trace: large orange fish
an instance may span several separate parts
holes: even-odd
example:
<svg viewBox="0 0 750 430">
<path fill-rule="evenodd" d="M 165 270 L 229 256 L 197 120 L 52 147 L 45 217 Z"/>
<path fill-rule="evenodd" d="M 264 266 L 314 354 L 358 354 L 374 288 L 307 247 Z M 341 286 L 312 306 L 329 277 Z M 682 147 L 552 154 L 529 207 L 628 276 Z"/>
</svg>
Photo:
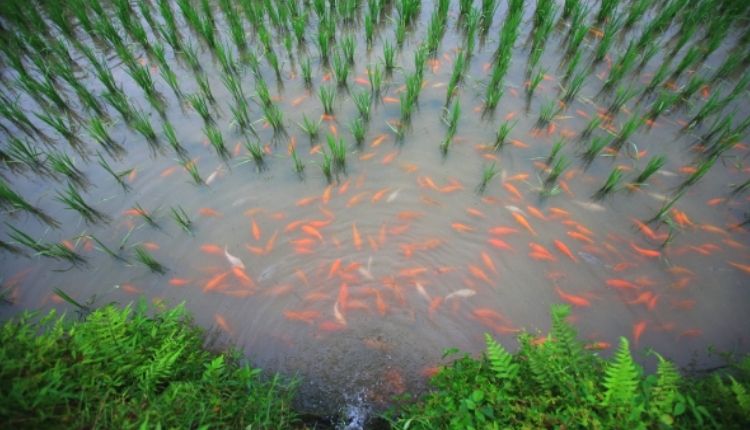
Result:
<svg viewBox="0 0 750 430">
<path fill-rule="evenodd" d="M 646 321 L 642 321 L 635 323 L 633 326 L 632 334 L 634 342 L 637 346 L 640 338 L 645 331 L 647 327 L 647 325 Z"/>
<path fill-rule="evenodd" d="M 661 256 L 661 252 L 655 250 L 638 247 L 638 246 L 631 242 L 630 243 L 631 248 L 639 254 L 646 257 L 653 258 L 658 258 Z"/>
<path fill-rule="evenodd" d="M 508 182 L 504 182 L 503 185 L 504 188 L 519 201 L 523 199 L 522 195 L 521 194 L 515 186 Z"/>
<path fill-rule="evenodd" d="M 233 336 L 234 331 L 227 321 L 225 317 L 222 315 L 218 313 L 214 315 L 214 319 L 216 323 L 222 330 L 228 334 Z"/>
<path fill-rule="evenodd" d="M 217 245 L 213 244 L 204 244 L 200 246 L 200 250 L 205 253 L 210 254 L 223 255 L 223 248 Z"/>
<path fill-rule="evenodd" d="M 513 211 L 512 215 L 516 221 L 518 223 L 533 235 L 536 236 L 537 234 L 523 215 L 519 213 Z"/>
<path fill-rule="evenodd" d="M 502 240 L 493 238 L 487 239 L 489 244 L 498 249 L 506 250 L 511 251 L 513 250 L 511 246 L 506 242 Z"/>
<path fill-rule="evenodd" d="M 209 280 L 205 285 L 203 289 L 204 292 L 212 291 L 217 289 L 224 280 L 229 274 L 231 272 L 227 271 L 228 272 L 223 272 L 216 275 Z"/>
<path fill-rule="evenodd" d="M 308 310 L 298 311 L 284 310 L 283 314 L 285 318 L 291 321 L 298 321 L 303 322 L 309 325 L 313 325 L 316 319 L 320 317 L 320 312 L 316 310 Z"/>
<path fill-rule="evenodd" d="M 252 219 L 251 224 L 251 230 L 253 237 L 256 241 L 260 239 L 261 235 L 261 231 L 258 225 L 255 220 L 256 219 Z"/>
<path fill-rule="evenodd" d="M 455 222 L 451 224 L 451 227 L 456 231 L 462 233 L 469 232 L 473 232 L 474 228 L 465 224 Z"/>
<path fill-rule="evenodd" d="M 469 264 L 468 267 L 470 274 L 476 278 L 486 283 L 491 286 L 495 286 L 493 282 L 483 270 L 475 265 Z"/>
<path fill-rule="evenodd" d="M 562 290 L 556 286 L 555 290 L 562 300 L 574 306 L 581 307 L 590 307 L 591 305 L 590 301 L 583 297 L 567 293 Z"/>
</svg>

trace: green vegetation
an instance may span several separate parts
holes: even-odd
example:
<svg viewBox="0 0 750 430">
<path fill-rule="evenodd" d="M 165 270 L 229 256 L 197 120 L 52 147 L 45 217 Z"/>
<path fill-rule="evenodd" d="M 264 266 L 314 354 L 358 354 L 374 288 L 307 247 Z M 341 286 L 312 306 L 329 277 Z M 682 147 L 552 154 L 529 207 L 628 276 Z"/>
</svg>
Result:
<svg viewBox="0 0 750 430">
<path fill-rule="evenodd" d="M 571 314 L 568 306 L 552 306 L 552 326 L 548 336 L 535 338 L 528 334 L 518 335 L 519 350 L 513 355 L 486 333 L 487 351 L 478 359 L 465 355 L 440 371 L 431 381 L 433 388 L 421 401 L 403 407 L 392 420 L 394 427 L 402 429 L 465 428 L 559 428 L 563 427 L 602 428 L 745 428 L 750 424 L 750 357 L 738 362 L 731 361 L 724 370 L 705 376 L 682 376 L 674 365 L 655 352 L 657 363 L 655 374 L 646 374 L 632 358 L 628 340 L 621 337 L 618 350 L 607 360 L 587 349 L 596 348 L 597 344 L 586 345 L 578 338 L 575 330 L 565 319 Z M 450 349 L 446 354 L 458 352 Z"/>
<path fill-rule="evenodd" d="M 289 428 L 297 419 L 290 406 L 295 384 L 284 381 L 277 375 L 269 377 L 246 364 L 238 352 L 215 353 L 205 349 L 205 334 L 194 326 L 183 305 L 167 310 L 150 309 L 142 300 L 135 306 L 130 305 L 122 309 L 108 306 L 89 312 L 89 307 L 76 302 L 81 313 L 89 313 L 79 323 L 59 316 L 54 311 L 42 316 L 28 313 L 4 323 L 0 331 L 2 368 L 0 374 L 2 401 L 0 415 L 5 425 L 17 428 L 152 428 Z"/>
</svg>

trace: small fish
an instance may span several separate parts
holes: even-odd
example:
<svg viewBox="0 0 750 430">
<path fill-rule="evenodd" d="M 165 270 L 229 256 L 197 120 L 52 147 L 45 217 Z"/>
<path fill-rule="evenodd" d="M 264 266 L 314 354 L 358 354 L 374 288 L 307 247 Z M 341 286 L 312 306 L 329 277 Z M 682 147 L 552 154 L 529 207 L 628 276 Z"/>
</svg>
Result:
<svg viewBox="0 0 750 430">
<path fill-rule="evenodd" d="M 499 236 L 510 234 L 518 233 L 518 230 L 514 228 L 510 227 L 501 226 L 497 226 L 489 229 L 489 233 L 495 235 L 501 235 Z"/>
<path fill-rule="evenodd" d="M 493 238 L 487 239 L 489 244 L 498 249 L 506 250 L 511 251 L 513 250 L 511 246 L 506 242 L 502 240 Z"/>
<path fill-rule="evenodd" d="M 415 282 L 415 287 L 420 295 L 428 301 L 426 302 L 431 302 L 432 299 L 426 291 L 424 287 L 421 283 L 417 282 Z"/>
<path fill-rule="evenodd" d="M 352 231 L 353 241 L 354 245 L 357 250 L 361 250 L 362 244 L 362 242 L 360 234 L 356 226 L 356 223 L 352 223 Z"/>
<path fill-rule="evenodd" d="M 537 234 L 533 228 L 531 226 L 523 215 L 519 213 L 513 212 L 512 214 L 516 221 L 517 222 L 523 227 L 531 233 L 532 235 L 537 236 Z"/>
<path fill-rule="evenodd" d="M 222 217 L 221 213 L 211 208 L 203 207 L 198 210 L 199 215 L 206 217 Z"/>
<path fill-rule="evenodd" d="M 202 252 L 209 254 L 220 254 L 224 251 L 217 245 L 211 244 L 204 244 L 200 246 L 201 253 Z"/>
<path fill-rule="evenodd" d="M 235 256 L 234 256 L 228 252 L 228 248 L 225 244 L 224 250 L 224 254 L 227 259 L 232 266 L 233 267 L 238 267 L 245 270 L 245 266 L 241 259 Z"/>
<path fill-rule="evenodd" d="M 468 298 L 473 296 L 476 295 L 476 291 L 471 289 L 461 289 L 456 291 L 455 291 L 445 296 L 444 300 L 447 301 L 454 298 Z"/>
<path fill-rule="evenodd" d="M 639 286 L 629 281 L 621 279 L 607 279 L 605 282 L 608 286 L 621 289 L 639 289 Z"/>
<path fill-rule="evenodd" d="M 209 280 L 204 286 L 203 291 L 206 292 L 214 290 L 218 288 L 219 286 L 229 274 L 228 270 L 227 272 L 223 272 L 216 275 Z"/>
<path fill-rule="evenodd" d="M 169 284 L 173 286 L 184 286 L 192 282 L 188 279 L 180 278 L 172 278 L 169 280 Z"/>
<path fill-rule="evenodd" d="M 607 211 L 605 207 L 599 204 L 591 202 L 586 202 L 575 200 L 574 199 L 574 203 L 583 208 L 587 210 L 596 212 L 600 212 Z"/>
<path fill-rule="evenodd" d="M 656 250 L 648 249 L 639 247 L 632 242 L 630 242 L 630 244 L 631 248 L 639 254 L 646 257 L 653 258 L 658 258 L 661 256 L 661 252 Z"/>
<path fill-rule="evenodd" d="M 570 258 L 573 262 L 577 263 L 579 261 L 578 260 L 568 247 L 562 241 L 558 240 L 554 240 L 553 242 L 556 247 L 564 254 Z"/>
<path fill-rule="evenodd" d="M 216 180 L 222 169 L 222 167 L 220 166 L 210 174 L 205 181 L 205 185 L 209 185 Z"/>
<path fill-rule="evenodd" d="M 313 325 L 316 319 L 320 317 L 320 312 L 315 310 L 294 311 L 288 310 L 284 310 L 283 314 L 286 319 L 292 321 L 299 321 L 305 323 L 309 325 Z"/>
<path fill-rule="evenodd" d="M 451 224 L 452 228 L 459 233 L 472 232 L 474 231 L 474 228 L 465 224 L 455 222 Z"/>
<path fill-rule="evenodd" d="M 336 301 L 333 309 L 335 321 L 342 326 L 347 326 L 347 322 L 343 314 L 340 310 L 339 303 L 340 302 Z"/>
<path fill-rule="evenodd" d="M 253 237 L 256 241 L 260 240 L 261 235 L 261 231 L 258 225 L 255 220 L 256 219 L 252 219 L 251 222 L 251 230 Z"/>
<path fill-rule="evenodd" d="M 489 285 L 494 287 L 494 283 L 492 281 L 484 271 L 480 268 L 474 265 L 470 264 L 469 263 L 468 267 L 470 274 L 476 278 L 483 281 Z"/>
<path fill-rule="evenodd" d="M 555 290 L 562 300 L 574 306 L 581 307 L 590 307 L 591 305 L 590 301 L 583 297 L 567 293 L 562 290 L 556 286 Z"/>
<path fill-rule="evenodd" d="M 493 272 L 493 273 L 498 274 L 498 272 L 495 266 L 493 261 L 489 255 L 485 252 L 483 251 L 482 250 L 481 255 L 483 262 L 487 268 Z"/>
<path fill-rule="evenodd" d="M 401 190 L 401 188 L 398 188 L 389 195 L 386 199 L 386 203 L 390 203 L 394 201 L 398 196 Z"/>
<path fill-rule="evenodd" d="M 217 313 L 217 314 L 214 315 L 214 319 L 217 325 L 225 332 L 230 335 L 233 335 L 233 330 L 223 315 Z"/>
<path fill-rule="evenodd" d="M 641 321 L 639 322 L 634 324 L 633 327 L 632 334 L 634 342 L 637 345 L 638 342 L 647 327 L 647 323 L 645 321 Z"/>
<path fill-rule="evenodd" d="M 503 182 L 503 187 L 519 201 L 523 199 L 522 195 L 521 194 L 516 187 L 511 184 L 512 183 L 505 182 L 504 184 Z"/>
</svg>

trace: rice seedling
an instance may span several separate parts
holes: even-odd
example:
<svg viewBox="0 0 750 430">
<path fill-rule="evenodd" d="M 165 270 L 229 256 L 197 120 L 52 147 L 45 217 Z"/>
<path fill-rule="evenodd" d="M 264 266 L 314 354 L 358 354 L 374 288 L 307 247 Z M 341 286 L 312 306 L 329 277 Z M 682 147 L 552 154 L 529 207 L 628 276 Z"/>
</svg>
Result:
<svg viewBox="0 0 750 430">
<path fill-rule="evenodd" d="M 640 72 L 649 62 L 653 57 L 660 49 L 660 45 L 655 41 L 651 41 L 642 51 L 641 58 L 637 67 L 636 66 L 636 71 Z"/>
<path fill-rule="evenodd" d="M 633 27 L 643 16 L 651 5 L 653 3 L 649 0 L 636 0 L 629 6 L 629 11 L 624 23 L 624 27 L 628 29 Z"/>
<path fill-rule="evenodd" d="M 666 202 L 654 216 L 650 219 L 645 221 L 648 224 L 664 220 L 672 206 L 683 196 L 686 190 L 687 189 L 683 189 L 679 190 L 675 196 L 670 200 Z"/>
<path fill-rule="evenodd" d="M 127 72 L 131 77 L 141 88 L 147 96 L 149 101 L 158 100 L 158 96 L 150 71 L 145 67 L 135 64 L 134 66 L 126 68 Z M 158 103 L 154 107 L 156 108 L 162 104 Z"/>
<path fill-rule="evenodd" d="M 259 142 L 255 141 L 256 142 L 245 141 L 245 146 L 250 154 L 248 161 L 251 160 L 255 163 L 258 170 L 260 171 L 264 170 L 265 166 L 265 153 L 262 147 Z"/>
<path fill-rule="evenodd" d="M 312 87 L 312 78 L 311 65 L 309 57 L 306 57 L 305 60 L 300 63 L 301 71 L 305 85 L 308 87 Z"/>
<path fill-rule="evenodd" d="M 34 132 L 45 138 L 46 138 L 36 126 L 28 117 L 19 106 L 18 103 L 13 101 L 2 94 L 0 94 L 0 114 L 14 124 L 28 135 L 30 135 Z"/>
<path fill-rule="evenodd" d="M 308 13 L 304 13 L 294 17 L 291 21 L 292 29 L 297 41 L 300 46 L 305 43 L 305 34 L 307 25 L 308 17 Z"/>
<path fill-rule="evenodd" d="M 335 51 L 333 58 L 333 69 L 336 80 L 339 87 L 346 87 L 349 73 L 349 65 L 346 60 L 342 57 L 338 51 Z"/>
<path fill-rule="evenodd" d="M 484 167 L 483 169 L 481 181 L 476 189 L 477 193 L 481 195 L 484 193 L 490 181 L 497 175 L 499 171 L 496 167 L 494 161 L 492 164 Z"/>
<path fill-rule="evenodd" d="M 700 162 L 693 173 L 692 173 L 678 186 L 678 190 L 682 190 L 695 184 L 711 169 L 720 156 L 715 155 L 711 157 Z"/>
<path fill-rule="evenodd" d="M 447 124 L 448 128 L 447 134 L 453 137 L 456 133 L 461 113 L 461 109 L 460 104 L 457 99 L 450 110 L 444 109 L 444 116 L 443 121 Z"/>
<path fill-rule="evenodd" d="M 360 116 L 352 121 L 349 125 L 349 129 L 357 145 L 361 146 L 364 141 L 366 132 L 366 128 L 365 123 Z"/>
<path fill-rule="evenodd" d="M 334 88 L 326 86 L 321 86 L 319 89 L 319 97 L 323 107 L 325 115 L 332 115 L 334 112 L 334 105 L 336 96 L 336 92 Z"/>
<path fill-rule="evenodd" d="M 688 2 L 688 0 L 675 0 L 667 3 L 656 17 L 649 21 L 645 28 L 643 30 L 637 44 L 639 48 L 643 48 L 645 46 L 652 40 L 656 39 L 658 35 L 670 26 L 673 19 L 677 14 Z"/>
<path fill-rule="evenodd" d="M 568 40 L 568 44 L 565 53 L 565 58 L 570 58 L 571 56 L 580 52 L 580 47 L 590 30 L 590 26 L 585 25 L 582 21 L 574 26 L 571 26 L 570 36 Z"/>
<path fill-rule="evenodd" d="M 327 64 L 329 59 L 330 40 L 330 36 L 323 26 L 320 26 L 317 39 L 317 42 L 322 64 Z"/>
<path fill-rule="evenodd" d="M 557 181 L 562 174 L 567 168 L 570 164 L 570 162 L 564 155 L 560 155 L 560 156 L 556 158 L 549 169 L 549 172 L 544 182 L 543 191 L 544 192 L 549 194 L 553 189 Z"/>
<path fill-rule="evenodd" d="M 368 49 L 372 46 L 374 30 L 375 23 L 375 19 L 372 14 L 368 13 L 365 16 L 364 20 L 365 38 Z"/>
<path fill-rule="evenodd" d="M 345 35 L 341 40 L 341 50 L 343 55 L 345 59 L 350 65 L 354 65 L 354 59 L 356 46 L 354 38 L 352 35 Z"/>
<path fill-rule="evenodd" d="M 46 244 L 38 241 L 22 231 L 6 223 L 7 226 L 12 230 L 9 234 L 10 238 L 17 243 L 25 246 L 35 251 L 35 254 L 50 258 L 57 260 L 65 260 L 75 265 L 81 264 L 86 262 L 85 258 L 71 249 L 60 243 Z"/>
<path fill-rule="evenodd" d="M 608 76 L 605 82 L 604 89 L 606 90 L 611 88 L 618 84 L 623 77 L 632 69 L 635 64 L 638 57 L 638 47 L 631 41 L 626 51 L 612 67 Z"/>
<path fill-rule="evenodd" d="M 207 124 L 203 129 L 205 135 L 209 142 L 216 152 L 220 158 L 225 159 L 229 158 L 230 154 L 225 144 L 221 133 L 219 129 L 215 126 L 211 124 Z"/>
<path fill-rule="evenodd" d="M 383 46 L 383 61 L 386 73 L 391 73 L 395 67 L 395 49 L 391 43 L 386 40 Z"/>
<path fill-rule="evenodd" d="M 90 136 L 106 151 L 111 154 L 118 154 L 123 152 L 124 148 L 113 140 L 109 134 L 106 124 L 98 117 L 92 117 L 87 126 L 87 130 Z"/>
<path fill-rule="evenodd" d="M 59 134 L 65 138 L 72 146 L 76 147 L 79 142 L 77 135 L 72 129 L 70 125 L 65 122 L 60 116 L 43 112 L 34 112 L 34 115 L 55 130 Z"/>
<path fill-rule="evenodd" d="M 464 47 L 465 49 L 461 52 L 466 52 L 466 57 L 469 58 L 474 51 L 476 42 L 476 33 L 480 19 L 480 14 L 479 9 L 475 8 L 471 8 L 471 10 L 466 17 L 465 26 L 465 43 Z"/>
<path fill-rule="evenodd" d="M 586 165 L 590 165 L 594 160 L 608 144 L 608 140 L 604 137 L 598 136 L 590 140 L 589 144 L 586 150 L 583 155 L 583 158 Z"/>
<path fill-rule="evenodd" d="M 22 210 L 31 214 L 43 222 L 53 227 L 58 228 L 59 224 L 56 220 L 48 215 L 25 200 L 22 196 L 11 189 L 9 185 L 0 177 L 0 207 L 12 210 Z"/>
<path fill-rule="evenodd" d="M 666 157 L 662 155 L 658 155 L 651 158 L 647 163 L 647 164 L 641 172 L 632 182 L 633 184 L 637 185 L 641 185 L 645 183 L 649 178 L 661 168 L 665 165 L 666 161 Z"/>
<path fill-rule="evenodd" d="M 331 154 L 333 165 L 337 171 L 346 171 L 346 147 L 344 142 L 342 138 L 337 139 L 333 136 L 329 134 L 327 136 L 327 142 L 328 148 Z"/>
<path fill-rule="evenodd" d="M 546 160 L 546 164 L 548 165 L 554 161 L 557 157 L 562 149 L 567 143 L 565 139 L 559 138 L 556 139 Z"/>
<path fill-rule="evenodd" d="M 271 105 L 263 107 L 264 116 L 264 120 L 273 127 L 274 135 L 283 134 L 285 129 L 283 123 L 283 114 L 281 110 L 275 105 Z"/>
<path fill-rule="evenodd" d="M 537 126 L 541 128 L 545 126 L 551 122 L 554 118 L 558 111 L 557 103 L 554 99 L 545 103 L 541 106 L 540 113 L 539 117 L 537 121 Z"/>
<path fill-rule="evenodd" d="M 131 123 L 135 115 L 135 111 L 122 91 L 118 88 L 116 92 L 106 92 L 103 96 L 114 109 L 118 111 L 125 122 L 129 124 Z"/>
<path fill-rule="evenodd" d="M 108 247 L 99 239 L 95 235 L 91 234 L 86 234 L 86 235 L 81 236 L 93 241 L 97 244 L 99 249 L 107 254 L 111 257 L 115 259 L 121 261 L 126 262 L 128 261 L 117 252 L 113 250 Z"/>
<path fill-rule="evenodd" d="M 706 81 L 702 77 L 697 75 L 693 75 L 690 80 L 681 90 L 679 94 L 679 98 L 676 102 L 677 106 L 681 106 L 689 101 L 690 98 L 700 89 L 706 85 Z"/>
<path fill-rule="evenodd" d="M 98 211 L 86 203 L 82 196 L 78 192 L 69 182 L 67 188 L 64 192 L 58 191 L 56 199 L 67 206 L 68 209 L 74 210 L 80 214 L 87 223 L 107 222 L 110 218 L 103 213 Z"/>
<path fill-rule="evenodd" d="M 310 120 L 304 113 L 303 115 L 303 119 L 302 123 L 297 123 L 309 137 L 311 141 L 318 136 L 319 130 L 322 120 L 314 121 Z"/>
<path fill-rule="evenodd" d="M 90 184 L 81 170 L 76 167 L 72 159 L 67 154 L 59 152 L 51 152 L 47 154 L 47 163 L 53 172 L 63 175 L 72 183 L 82 187 L 86 187 Z"/>
<path fill-rule="evenodd" d="M 379 95 L 381 90 L 383 77 L 382 70 L 380 65 L 367 65 L 367 71 L 368 79 L 370 84 L 371 92 L 376 95 Z"/>
<path fill-rule="evenodd" d="M 216 102 L 207 77 L 205 73 L 197 73 L 195 77 L 196 77 L 196 82 L 198 85 L 203 96 L 212 104 Z"/>
<path fill-rule="evenodd" d="M 293 168 L 296 173 L 301 177 L 303 175 L 305 166 L 304 162 L 300 159 L 296 150 L 297 149 L 293 147 L 290 154 L 293 161 Z"/>
<path fill-rule="evenodd" d="M 651 107 L 647 113 L 646 116 L 649 120 L 653 121 L 665 111 L 672 107 L 679 98 L 679 94 L 675 94 L 667 90 L 662 90 L 656 100 L 652 103 Z"/>
<path fill-rule="evenodd" d="M 492 23 L 493 16 L 497 6 L 496 0 L 482 0 L 481 7 L 480 17 L 481 17 L 480 23 L 480 28 L 483 33 L 487 33 Z"/>
<path fill-rule="evenodd" d="M 146 249 L 141 246 L 137 246 L 134 248 L 136 260 L 148 268 L 152 272 L 162 274 L 166 273 L 166 268 L 153 257 Z"/>
<path fill-rule="evenodd" d="M 601 188 L 596 191 L 593 197 L 597 199 L 602 199 L 607 195 L 615 191 L 621 180 L 623 175 L 620 167 L 614 167 L 605 181 Z"/>
<path fill-rule="evenodd" d="M 192 94 L 185 97 L 191 106 L 201 117 L 206 125 L 214 123 L 210 110 L 208 102 L 204 97 L 199 94 Z"/>
<path fill-rule="evenodd" d="M 185 170 L 189 173 L 195 185 L 202 185 L 205 183 L 200 175 L 196 164 L 194 161 L 185 159 L 180 162 L 180 163 Z"/>
<path fill-rule="evenodd" d="M 616 137 L 613 140 L 611 146 L 617 151 L 619 151 L 625 142 L 640 128 L 644 121 L 638 112 L 635 112 L 623 125 Z"/>
<path fill-rule="evenodd" d="M 456 57 L 453 70 L 447 87 L 446 100 L 446 105 L 448 104 L 455 93 L 457 86 L 462 79 L 464 70 L 466 65 L 466 57 L 464 51 L 460 51 Z"/>
<path fill-rule="evenodd" d="M 562 97 L 562 100 L 567 103 L 575 99 L 582 88 L 588 75 L 587 71 L 583 71 L 576 74 L 566 87 Z"/>
<path fill-rule="evenodd" d="M 596 19 L 596 23 L 600 24 L 608 20 L 612 15 L 619 4 L 620 0 L 602 0 L 600 4 L 600 8 L 597 14 Z"/>
<path fill-rule="evenodd" d="M 732 194 L 734 195 L 738 195 L 743 193 L 750 189 L 750 179 L 749 179 L 745 181 L 734 186 L 733 185 Z"/>
<path fill-rule="evenodd" d="M 352 97 L 353 100 L 360 116 L 365 122 L 369 121 L 370 116 L 371 104 L 371 93 L 366 91 L 360 91 L 362 92 L 355 93 Z"/>
<path fill-rule="evenodd" d="M 700 57 L 701 53 L 699 47 L 693 45 L 683 57 L 673 71 L 670 77 L 670 80 L 676 80 L 687 68 L 692 66 Z"/>
<path fill-rule="evenodd" d="M 614 21 L 610 22 L 604 30 L 604 32 L 597 46 L 594 57 L 594 62 L 598 63 L 602 61 L 610 50 L 616 34 L 620 30 L 619 19 Z"/>
<path fill-rule="evenodd" d="M 159 224 L 156 221 L 155 216 L 156 210 L 151 214 L 144 209 L 139 203 L 136 203 L 133 208 L 134 208 L 138 215 L 142 217 L 146 222 L 150 226 L 156 228 L 160 228 Z"/>
<path fill-rule="evenodd" d="M 517 123 L 517 121 L 512 122 L 506 121 L 499 126 L 497 131 L 494 144 L 494 148 L 497 150 L 501 149 L 504 146 L 508 136 Z"/>
<path fill-rule="evenodd" d="M 529 81 L 526 89 L 527 99 L 530 99 L 538 86 L 543 80 L 546 73 L 546 69 L 542 68 L 537 71 L 537 73 L 533 75 Z"/>
<path fill-rule="evenodd" d="M 495 109 L 501 98 L 503 94 L 503 90 L 502 85 L 488 85 L 487 90 L 484 101 L 485 109 L 486 112 Z"/>
<path fill-rule="evenodd" d="M 321 170 L 329 184 L 331 183 L 333 178 L 332 175 L 332 159 L 330 155 L 323 151 L 322 154 L 323 159 L 320 164 Z"/>
<path fill-rule="evenodd" d="M 638 91 L 634 88 L 630 86 L 626 87 L 621 87 L 616 88 L 614 97 L 608 109 L 608 114 L 614 114 L 618 113 L 623 106 L 631 99 L 636 95 Z"/>
<path fill-rule="evenodd" d="M 143 136 L 147 141 L 152 148 L 158 147 L 158 139 L 157 135 L 147 114 L 141 111 L 136 111 L 133 119 L 131 123 L 132 128 Z"/>
<path fill-rule="evenodd" d="M 45 152 L 39 151 L 28 142 L 12 136 L 8 140 L 8 146 L 6 155 L 7 159 L 6 162 L 11 168 L 22 167 L 28 168 L 33 171 L 41 174 L 48 172 L 48 167 L 45 159 L 42 158 Z"/>
<path fill-rule="evenodd" d="M 710 78 L 710 82 L 716 82 L 722 79 L 727 78 L 737 71 L 743 62 L 744 55 L 729 54 L 722 63 L 716 70 Z"/>
<path fill-rule="evenodd" d="M 581 134 L 581 138 L 586 138 L 592 134 L 594 130 L 598 128 L 602 123 L 602 117 L 601 117 L 597 115 L 592 118 L 588 123 L 584 130 L 583 130 Z"/>
<path fill-rule="evenodd" d="M 130 191 L 130 186 L 125 182 L 125 178 L 131 173 L 133 169 L 128 169 L 124 171 L 120 172 L 116 172 L 102 156 L 99 152 L 98 155 L 98 163 L 106 172 L 110 174 L 123 189 L 125 191 Z"/>
</svg>

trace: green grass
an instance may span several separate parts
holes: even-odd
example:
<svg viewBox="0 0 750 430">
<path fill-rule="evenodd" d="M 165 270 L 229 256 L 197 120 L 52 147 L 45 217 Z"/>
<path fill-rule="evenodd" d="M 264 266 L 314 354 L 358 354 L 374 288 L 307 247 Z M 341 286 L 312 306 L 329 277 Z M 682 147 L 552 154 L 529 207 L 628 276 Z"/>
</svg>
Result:
<svg viewBox="0 0 750 430">
<path fill-rule="evenodd" d="M 124 171 L 119 172 L 115 171 L 113 167 L 108 163 L 100 153 L 98 153 L 98 163 L 106 172 L 110 174 L 123 189 L 125 191 L 130 191 L 130 186 L 125 182 L 125 178 L 131 173 L 133 169 L 128 169 Z"/>
<path fill-rule="evenodd" d="M 557 101 L 551 100 L 541 105 L 540 112 L 537 122 L 537 127 L 543 127 L 549 124 L 553 120 L 559 109 L 558 108 Z"/>
<path fill-rule="evenodd" d="M 383 61 L 386 73 L 391 73 L 395 67 L 395 49 L 391 43 L 387 39 L 383 46 Z"/>
<path fill-rule="evenodd" d="M 368 79 L 370 84 L 371 92 L 376 96 L 380 95 L 383 79 L 383 73 L 381 68 L 379 64 L 374 65 L 368 65 L 367 70 Z"/>
<path fill-rule="evenodd" d="M 4 323 L 0 329 L 4 364 L 0 371 L 1 393 L 5 400 L 0 410 L 6 424 L 15 428 L 47 428 L 62 425 L 72 428 L 149 428 L 154 425 L 169 428 L 291 428 L 298 418 L 291 408 L 295 385 L 282 380 L 278 375 L 266 375 L 244 363 L 239 351 L 216 352 L 206 347 L 209 336 L 195 325 L 182 304 L 172 309 L 150 308 L 144 300 L 120 309 L 111 305 L 94 310 L 92 301 L 82 304 L 70 297 L 83 318 L 77 322 L 73 316 L 60 317 L 54 310 L 45 315 L 26 313 Z"/>
<path fill-rule="evenodd" d="M 196 164 L 193 160 L 183 159 L 180 163 L 185 169 L 188 173 L 193 181 L 194 185 L 203 185 L 204 181 L 201 176 L 199 172 Z"/>
<path fill-rule="evenodd" d="M 57 200 L 66 205 L 68 209 L 74 210 L 80 214 L 84 218 L 86 222 L 94 224 L 100 222 L 105 222 L 109 220 L 108 216 L 88 205 L 78 191 L 69 183 L 64 192 L 58 192 L 56 198 Z"/>
<path fill-rule="evenodd" d="M 300 127 L 309 137 L 311 141 L 317 137 L 319 133 L 319 129 L 322 122 L 322 120 L 315 121 L 311 120 L 303 113 L 303 119 L 302 123 L 297 123 Z"/>
<path fill-rule="evenodd" d="M 34 239 L 30 236 L 22 231 L 6 223 L 6 225 L 11 231 L 7 234 L 12 240 L 19 244 L 27 247 L 34 251 L 36 255 L 42 256 L 56 260 L 61 260 L 66 261 L 75 266 L 82 264 L 86 262 L 85 258 L 73 250 L 60 243 L 47 244 Z"/>
<path fill-rule="evenodd" d="M 366 125 L 362 118 L 358 117 L 352 121 L 349 125 L 349 129 L 352 135 L 357 146 L 361 146 L 364 142 L 366 131 Z"/>
<path fill-rule="evenodd" d="M 583 158 L 586 164 L 591 164 L 594 160 L 607 145 L 609 142 L 607 138 L 598 136 L 591 139 L 587 148 L 583 155 Z"/>
<path fill-rule="evenodd" d="M 332 158 L 334 168 L 338 171 L 346 171 L 346 146 L 344 142 L 343 138 L 336 139 L 335 137 L 328 133 L 327 138 L 327 145 Z"/>
<path fill-rule="evenodd" d="M 369 121 L 371 109 L 372 98 L 371 93 L 365 90 L 365 91 L 358 92 L 352 95 L 352 98 L 360 116 L 365 122 Z"/>
</svg>

